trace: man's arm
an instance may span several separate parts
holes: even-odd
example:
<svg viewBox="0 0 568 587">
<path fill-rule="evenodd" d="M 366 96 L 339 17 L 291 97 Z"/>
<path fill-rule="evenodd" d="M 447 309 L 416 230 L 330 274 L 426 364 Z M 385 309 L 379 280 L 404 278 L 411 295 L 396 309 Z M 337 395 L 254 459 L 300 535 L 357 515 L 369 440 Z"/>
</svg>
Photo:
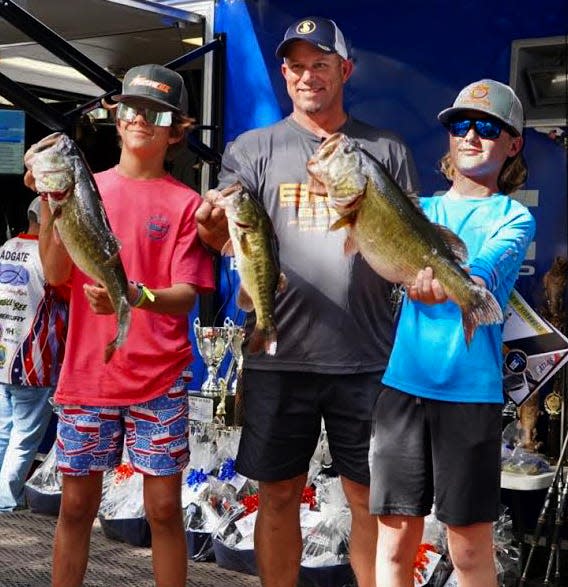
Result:
<svg viewBox="0 0 568 587">
<path fill-rule="evenodd" d="M 214 190 L 210 190 L 206 195 L 203 201 L 196 212 L 195 216 L 197 223 L 197 229 L 200 240 L 206 246 L 216 251 L 220 251 L 229 238 L 228 225 L 224 209 L 219 207 L 214 204 L 214 199 L 208 199 L 208 194 L 214 193 L 221 195 Z"/>
</svg>

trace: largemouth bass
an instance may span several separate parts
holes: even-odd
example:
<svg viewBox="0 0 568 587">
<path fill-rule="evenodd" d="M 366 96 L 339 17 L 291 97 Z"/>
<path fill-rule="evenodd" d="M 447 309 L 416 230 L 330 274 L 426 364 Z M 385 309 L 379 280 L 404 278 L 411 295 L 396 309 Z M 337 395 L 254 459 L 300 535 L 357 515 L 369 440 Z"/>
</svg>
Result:
<svg viewBox="0 0 568 587">
<path fill-rule="evenodd" d="M 284 291 L 287 284 L 286 278 L 280 270 L 277 238 L 271 220 L 262 206 L 244 190 L 240 184 L 236 183 L 221 191 L 223 198 L 216 204 L 224 208 L 228 221 L 230 239 L 222 250 L 223 255 L 234 255 L 241 283 L 237 298 L 237 304 L 246 311 L 255 311 L 256 324 L 248 342 L 248 351 L 253 354 L 263 350 L 270 355 L 275 355 L 277 348 L 277 329 L 274 317 L 275 296 L 277 291 Z"/>
<path fill-rule="evenodd" d="M 432 223 L 420 209 L 417 200 L 406 195 L 378 162 L 359 147 L 355 141 L 340 133 L 336 133 L 325 140 L 307 164 L 312 192 L 326 193 L 340 218 L 330 227 L 332 231 L 344 227 L 348 231 L 345 248 L 347 254 L 359 251 L 377 274 L 394 283 L 413 284 L 419 270 L 430 267 L 450 298 L 460 306 L 465 339 L 468 345 L 478 325 L 501 322 L 503 318 L 501 308 L 491 292 L 474 282 L 460 264 L 466 261 L 467 251 L 463 241 L 445 227 Z"/>
<path fill-rule="evenodd" d="M 130 326 L 131 310 L 128 301 L 128 281 L 119 254 L 120 244 L 112 231 L 96 184 L 82 153 L 73 140 L 63 133 L 53 133 L 31 147 L 25 155 L 26 166 L 32 170 L 38 192 L 47 194 L 53 222 L 59 236 L 75 265 L 95 282 L 105 286 L 117 317 L 118 326 L 117 335 L 104 349 L 104 361 L 108 362 L 116 349 L 124 343 Z"/>
</svg>

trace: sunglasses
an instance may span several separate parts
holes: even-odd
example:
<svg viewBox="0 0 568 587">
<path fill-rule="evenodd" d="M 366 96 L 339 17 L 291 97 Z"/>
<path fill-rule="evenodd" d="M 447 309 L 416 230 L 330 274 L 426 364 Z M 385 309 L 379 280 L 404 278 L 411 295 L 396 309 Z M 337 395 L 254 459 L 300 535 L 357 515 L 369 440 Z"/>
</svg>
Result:
<svg viewBox="0 0 568 587">
<path fill-rule="evenodd" d="M 126 122 L 133 122 L 137 115 L 141 115 L 149 125 L 150 124 L 162 127 L 168 127 L 172 125 L 173 119 L 173 113 L 170 111 L 156 111 L 150 108 L 138 106 L 129 106 L 121 102 L 117 106 L 116 114 L 117 118 Z"/>
<path fill-rule="evenodd" d="M 459 119 L 451 121 L 447 124 L 447 128 L 451 135 L 455 137 L 465 137 L 471 128 L 474 127 L 476 133 L 480 138 L 494 140 L 498 138 L 504 128 L 504 125 L 497 121 L 486 119 Z"/>
</svg>

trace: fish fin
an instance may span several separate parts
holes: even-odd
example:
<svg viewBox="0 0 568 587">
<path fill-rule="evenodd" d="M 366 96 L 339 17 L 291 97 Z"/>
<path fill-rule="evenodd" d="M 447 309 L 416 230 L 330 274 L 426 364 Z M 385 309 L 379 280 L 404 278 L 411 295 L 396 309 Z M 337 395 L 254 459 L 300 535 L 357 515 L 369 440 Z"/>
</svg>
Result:
<svg viewBox="0 0 568 587">
<path fill-rule="evenodd" d="M 277 292 L 281 293 L 285 292 L 288 286 L 288 280 L 286 276 L 282 271 L 279 276 L 277 287 Z"/>
<path fill-rule="evenodd" d="M 324 183 L 316 178 L 316 177 L 310 174 L 308 176 L 307 186 L 308 196 L 310 201 L 315 200 L 314 196 L 327 196 L 327 190 Z"/>
<path fill-rule="evenodd" d="M 467 245 L 452 231 L 446 227 L 438 224 L 433 223 L 435 228 L 449 248 L 454 256 L 456 261 L 463 263 L 467 262 L 468 256 Z"/>
<path fill-rule="evenodd" d="M 243 232 L 240 236 L 239 240 L 240 244 L 240 247 L 244 256 L 250 257 L 252 254 L 252 252 L 249 240 L 247 237 L 246 233 Z"/>
<path fill-rule="evenodd" d="M 53 222 L 62 216 L 63 210 L 62 211 L 62 206 L 56 206 L 52 212 L 52 216 L 51 219 Z"/>
<path fill-rule="evenodd" d="M 114 254 L 113 254 L 107 259 L 104 261 L 103 265 L 107 266 L 108 267 L 113 267 L 119 265 L 121 262 L 120 256 L 119 256 L 118 252 Z"/>
<path fill-rule="evenodd" d="M 463 327 L 466 343 L 468 347 L 478 326 L 484 324 L 491 324 L 503 322 L 503 315 L 501 307 L 492 293 L 486 288 L 476 284 L 474 287 L 474 301 L 468 308 L 462 308 L 462 319 Z"/>
<path fill-rule="evenodd" d="M 115 339 L 106 345 L 104 353 L 104 362 L 105 364 L 109 362 L 113 355 L 117 347 L 116 344 L 116 339 Z"/>
<path fill-rule="evenodd" d="M 356 242 L 352 235 L 348 234 L 345 240 L 344 245 L 344 252 L 346 256 L 351 256 L 356 254 L 359 250 Z"/>
<path fill-rule="evenodd" d="M 348 214 L 341 217 L 330 226 L 329 230 L 334 231 L 344 227 L 349 227 L 353 225 L 355 221 L 356 215 L 354 214 Z"/>
<path fill-rule="evenodd" d="M 252 311 L 254 309 L 254 305 L 252 299 L 243 287 L 241 286 L 239 289 L 237 296 L 237 306 L 244 310 L 248 312 Z"/>
<path fill-rule="evenodd" d="M 130 327 L 131 319 L 131 307 L 126 296 L 121 296 L 116 312 L 118 324 L 118 330 L 115 338 L 105 347 L 104 356 L 104 363 L 108 363 L 112 357 L 116 349 L 123 345 Z"/>
<path fill-rule="evenodd" d="M 247 347 L 248 354 L 257 354 L 263 350 L 268 355 L 273 356 L 276 354 L 277 346 L 277 333 L 276 329 L 273 325 L 265 328 L 262 328 L 257 325 L 250 336 Z"/>
<path fill-rule="evenodd" d="M 231 240 L 229 238 L 223 246 L 220 252 L 222 256 L 234 256 L 235 254 L 233 244 Z"/>
</svg>

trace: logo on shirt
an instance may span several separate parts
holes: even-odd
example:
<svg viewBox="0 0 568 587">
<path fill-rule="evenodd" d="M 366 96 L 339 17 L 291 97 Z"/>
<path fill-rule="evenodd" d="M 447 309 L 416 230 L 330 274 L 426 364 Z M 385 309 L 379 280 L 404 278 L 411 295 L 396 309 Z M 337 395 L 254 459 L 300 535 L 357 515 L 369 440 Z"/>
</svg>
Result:
<svg viewBox="0 0 568 587">
<path fill-rule="evenodd" d="M 307 184 L 301 183 L 281 183 L 279 187 L 279 202 L 280 208 L 292 210 L 295 212 L 289 216 L 288 225 L 296 225 L 300 231 L 317 232 L 325 232 L 329 230 L 330 225 L 339 218 L 338 214 L 334 209 L 329 207 L 328 200 L 325 196 L 317 196 L 308 192 Z"/>
<path fill-rule="evenodd" d="M 28 284 L 30 280 L 30 276 L 28 271 L 25 267 L 18 265 L 14 265 L 6 263 L 0 263 L 0 283 L 5 284 L 9 284 L 15 286 L 23 286 Z"/>
<path fill-rule="evenodd" d="M 156 216 L 152 216 L 149 220 L 146 227 L 148 236 L 151 240 L 164 240 L 169 232 L 170 224 L 169 220 L 164 216 L 158 215 Z"/>
<path fill-rule="evenodd" d="M 5 345 L 1 344 L 0 345 L 0 368 L 3 368 L 5 364 L 6 360 L 6 352 L 7 350 Z"/>
</svg>

